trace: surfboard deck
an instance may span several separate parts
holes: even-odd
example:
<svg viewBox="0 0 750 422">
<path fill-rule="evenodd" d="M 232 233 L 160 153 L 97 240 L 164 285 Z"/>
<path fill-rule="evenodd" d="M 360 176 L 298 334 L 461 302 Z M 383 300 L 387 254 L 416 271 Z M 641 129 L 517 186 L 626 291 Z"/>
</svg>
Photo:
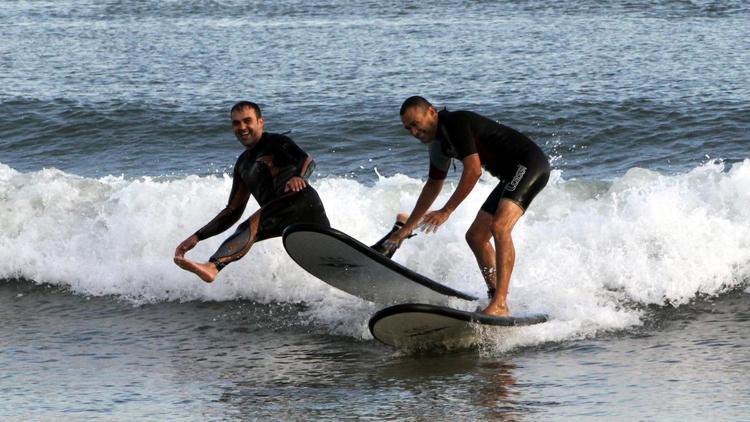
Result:
<svg viewBox="0 0 750 422">
<path fill-rule="evenodd" d="M 475 312 L 471 312 L 427 304 L 414 304 L 410 303 L 397 305 L 382 309 L 373 315 L 369 322 L 369 328 L 374 338 L 387 345 L 399 348 L 432 348 L 436 346 L 453 347 L 469 347 L 481 339 L 480 330 L 499 332 L 513 328 L 532 325 L 546 322 L 549 318 L 543 314 L 535 314 L 504 317 L 494 317 Z"/>
<path fill-rule="evenodd" d="M 458 298 L 471 301 L 478 300 L 475 296 L 452 288 L 434 281 L 395 262 L 348 235 L 335 229 L 320 226 L 315 224 L 299 223 L 287 227 L 283 233 L 283 243 L 287 252 L 296 263 L 315 277 L 340 290 L 368 301 L 383 304 L 389 304 L 409 302 L 446 303 L 451 298 Z"/>
</svg>

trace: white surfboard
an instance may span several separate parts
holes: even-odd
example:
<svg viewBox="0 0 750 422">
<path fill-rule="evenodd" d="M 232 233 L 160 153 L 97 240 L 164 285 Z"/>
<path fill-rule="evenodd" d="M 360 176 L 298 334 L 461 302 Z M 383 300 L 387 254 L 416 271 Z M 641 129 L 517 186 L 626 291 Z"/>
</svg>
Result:
<svg viewBox="0 0 750 422">
<path fill-rule="evenodd" d="M 337 230 L 316 225 L 300 223 L 289 226 L 283 233 L 283 243 L 286 250 L 293 260 L 311 274 L 330 285 L 347 293 L 375 303 L 388 304 L 411 302 L 445 303 L 452 297 L 468 300 L 478 300 L 474 296 L 433 281 L 393 261 L 353 238 Z"/>
<path fill-rule="evenodd" d="M 400 304 L 383 309 L 374 314 L 369 323 L 369 327 L 373 337 L 385 344 L 399 348 L 413 348 L 426 349 L 442 346 L 448 348 L 470 347 L 481 340 L 481 330 L 500 332 L 512 328 L 542 323 L 547 321 L 548 317 L 543 314 L 535 314 L 519 316 L 499 317 L 488 316 L 480 313 L 464 311 L 445 307 L 426 304 Z"/>
</svg>

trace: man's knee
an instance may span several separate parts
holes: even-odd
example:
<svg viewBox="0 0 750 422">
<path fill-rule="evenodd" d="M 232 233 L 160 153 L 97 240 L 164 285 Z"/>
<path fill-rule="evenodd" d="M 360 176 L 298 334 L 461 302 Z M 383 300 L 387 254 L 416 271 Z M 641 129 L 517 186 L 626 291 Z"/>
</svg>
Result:
<svg viewBox="0 0 750 422">
<path fill-rule="evenodd" d="M 509 237 L 515 225 L 523 214 L 523 209 L 514 202 L 502 200 L 496 215 L 493 218 L 491 226 L 492 235 L 497 239 L 499 237 Z"/>
<path fill-rule="evenodd" d="M 466 242 L 468 243 L 470 247 L 475 248 L 480 247 L 484 244 L 490 240 L 491 234 L 486 230 L 480 230 L 475 228 L 471 228 L 466 232 L 465 237 Z"/>
<path fill-rule="evenodd" d="M 500 217 L 493 220 L 491 227 L 492 237 L 497 240 L 510 238 L 513 228 L 515 224 L 515 220 L 510 218 L 504 218 Z"/>
</svg>

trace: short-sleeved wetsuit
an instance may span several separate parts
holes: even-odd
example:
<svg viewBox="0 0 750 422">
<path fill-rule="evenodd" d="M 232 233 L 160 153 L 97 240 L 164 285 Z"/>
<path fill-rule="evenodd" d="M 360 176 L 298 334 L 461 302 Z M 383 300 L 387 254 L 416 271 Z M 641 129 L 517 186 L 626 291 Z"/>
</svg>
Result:
<svg viewBox="0 0 750 422">
<path fill-rule="evenodd" d="M 304 222 L 330 226 L 324 207 L 317 193 L 309 184 L 299 192 L 284 192 L 285 186 L 290 179 L 298 176 L 306 179 L 314 167 L 314 163 L 310 163 L 304 176 L 301 173 L 308 155 L 286 135 L 264 132 L 257 144 L 240 155 L 234 167 L 232 187 L 227 207 L 209 223 L 194 234 L 201 240 L 213 236 L 226 230 L 240 219 L 251 194 L 260 205 L 260 220 L 257 231 L 253 237 L 250 226 L 250 219 L 239 225 L 235 233 L 227 239 L 210 259 L 219 269 L 245 255 L 254 242 L 280 236 L 285 228 L 293 223 Z"/>
<path fill-rule="evenodd" d="M 528 137 L 517 131 L 478 114 L 468 111 L 452 111 L 442 110 L 438 113 L 438 128 L 435 140 L 429 144 L 430 162 L 429 178 L 437 180 L 445 179 L 451 163 L 451 158 L 463 159 L 473 154 L 478 154 L 482 166 L 501 181 L 480 208 L 493 215 L 497 210 L 500 199 L 505 198 L 513 201 L 526 210 L 534 198 L 545 186 L 549 178 L 550 168 L 548 159 L 541 149 Z"/>
</svg>

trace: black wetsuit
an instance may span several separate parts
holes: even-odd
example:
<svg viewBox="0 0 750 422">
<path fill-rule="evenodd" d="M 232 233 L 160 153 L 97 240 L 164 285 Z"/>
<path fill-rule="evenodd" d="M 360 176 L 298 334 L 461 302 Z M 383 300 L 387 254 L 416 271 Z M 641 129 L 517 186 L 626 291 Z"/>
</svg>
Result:
<svg viewBox="0 0 750 422">
<path fill-rule="evenodd" d="M 252 233 L 249 219 L 241 224 L 233 235 L 228 238 L 210 259 L 219 269 L 245 255 L 254 242 L 280 236 L 285 227 L 297 222 L 307 222 L 330 226 L 324 207 L 317 193 L 309 184 L 299 192 L 283 192 L 287 183 L 292 177 L 302 177 L 306 179 L 314 167 L 314 163 L 310 163 L 305 175 L 300 174 L 309 156 L 286 135 L 264 132 L 257 144 L 240 155 L 234 167 L 232 187 L 227 207 L 205 226 L 195 233 L 200 240 L 213 236 L 226 230 L 240 219 L 251 194 L 260 205 L 260 219 L 256 233 Z"/>
<path fill-rule="evenodd" d="M 500 184 L 490 194 L 481 209 L 494 215 L 502 198 L 511 200 L 526 210 L 534 198 L 545 186 L 549 178 L 550 170 L 549 161 L 541 149 L 532 141 L 520 132 L 473 112 L 467 111 L 451 111 L 443 110 L 438 113 L 438 128 L 435 140 L 429 144 L 430 158 L 429 178 L 437 180 L 445 179 L 451 163 L 451 158 L 463 159 L 472 154 L 478 154 L 483 167 L 500 180 Z"/>
</svg>

